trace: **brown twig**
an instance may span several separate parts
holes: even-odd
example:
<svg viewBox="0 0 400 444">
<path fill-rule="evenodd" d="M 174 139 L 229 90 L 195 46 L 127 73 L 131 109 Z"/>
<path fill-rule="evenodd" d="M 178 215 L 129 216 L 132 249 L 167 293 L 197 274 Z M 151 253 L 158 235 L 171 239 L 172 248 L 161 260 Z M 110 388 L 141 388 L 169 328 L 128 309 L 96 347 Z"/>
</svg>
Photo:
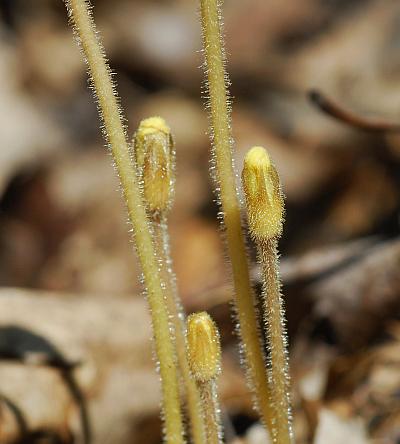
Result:
<svg viewBox="0 0 400 444">
<path fill-rule="evenodd" d="M 395 132 L 400 131 L 400 124 L 387 121 L 381 118 L 370 118 L 358 115 L 350 110 L 344 108 L 335 101 L 317 89 L 311 89 L 308 93 L 309 100 L 320 110 L 326 114 L 348 125 L 365 131 L 374 132 Z"/>
</svg>

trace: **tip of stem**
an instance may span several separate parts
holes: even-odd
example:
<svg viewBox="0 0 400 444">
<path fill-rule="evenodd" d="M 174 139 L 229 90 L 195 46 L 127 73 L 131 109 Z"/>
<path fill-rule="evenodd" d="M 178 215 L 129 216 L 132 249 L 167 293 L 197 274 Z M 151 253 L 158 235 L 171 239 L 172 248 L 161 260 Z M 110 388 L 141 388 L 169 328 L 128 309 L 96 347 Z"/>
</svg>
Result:
<svg viewBox="0 0 400 444">
<path fill-rule="evenodd" d="M 162 117 L 158 116 L 154 116 L 142 120 L 139 126 L 138 131 L 149 134 L 155 132 L 161 132 L 169 136 L 170 134 L 170 128 L 166 122 Z"/>
<path fill-rule="evenodd" d="M 269 169 L 271 166 L 271 161 L 268 153 L 264 147 L 258 146 L 254 146 L 246 153 L 245 161 L 248 167 L 257 169 L 260 168 L 265 168 Z"/>
<path fill-rule="evenodd" d="M 255 146 L 249 150 L 245 158 L 242 174 L 242 181 L 245 194 L 248 215 L 249 227 L 251 233 L 253 237 L 261 239 L 268 239 L 280 235 L 282 230 L 284 211 L 284 205 L 279 176 L 274 166 L 271 161 L 268 153 L 263 147 Z"/>
<path fill-rule="evenodd" d="M 187 322 L 187 336 L 188 360 L 191 372 L 193 376 L 197 381 L 204 382 L 208 381 L 216 377 L 220 372 L 221 350 L 218 330 L 212 318 L 205 312 L 200 312 L 189 316 Z"/>
</svg>

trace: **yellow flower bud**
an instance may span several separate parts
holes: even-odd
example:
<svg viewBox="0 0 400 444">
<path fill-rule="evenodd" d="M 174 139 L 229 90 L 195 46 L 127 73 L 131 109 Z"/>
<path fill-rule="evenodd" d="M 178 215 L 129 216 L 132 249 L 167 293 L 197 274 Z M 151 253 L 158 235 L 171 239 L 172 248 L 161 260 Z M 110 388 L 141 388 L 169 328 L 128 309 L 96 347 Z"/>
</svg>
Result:
<svg viewBox="0 0 400 444">
<path fill-rule="evenodd" d="M 246 201 L 248 216 L 249 229 L 252 236 L 257 239 L 269 239 L 273 237 L 280 236 L 282 229 L 284 213 L 284 203 L 278 174 L 275 168 L 271 162 L 267 151 L 262 147 L 257 146 L 250 149 L 245 158 L 242 174 L 242 180 Z"/>
<path fill-rule="evenodd" d="M 219 374 L 220 370 L 221 350 L 218 330 L 214 322 L 206 312 L 201 312 L 190 315 L 187 320 L 187 336 L 188 360 L 191 372 L 196 381 L 203 382 L 209 381 L 214 378 Z"/>
<path fill-rule="evenodd" d="M 174 179 L 174 151 L 173 142 L 170 129 L 162 117 L 152 117 L 147 119 L 142 120 L 136 133 L 134 139 L 134 144 L 136 161 L 143 186 L 144 197 L 149 211 L 155 213 L 163 212 L 169 208 L 172 200 Z"/>
</svg>

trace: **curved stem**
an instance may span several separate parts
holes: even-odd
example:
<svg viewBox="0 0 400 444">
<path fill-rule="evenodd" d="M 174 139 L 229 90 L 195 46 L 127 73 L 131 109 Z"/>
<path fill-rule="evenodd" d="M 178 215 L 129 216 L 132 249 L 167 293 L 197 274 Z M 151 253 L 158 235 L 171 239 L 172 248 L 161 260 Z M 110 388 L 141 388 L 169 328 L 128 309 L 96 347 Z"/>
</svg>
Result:
<svg viewBox="0 0 400 444">
<path fill-rule="evenodd" d="M 224 53 L 222 45 L 222 38 L 219 6 L 217 0 L 201 0 L 201 14 L 203 38 L 211 113 L 211 124 L 213 132 L 213 154 L 216 167 L 218 187 L 220 188 L 220 198 L 226 230 L 226 237 L 229 256 L 231 260 L 233 277 L 235 289 L 235 303 L 250 385 L 254 393 L 257 407 L 264 422 L 270 431 L 272 430 L 272 414 L 269 402 L 270 395 L 265 367 L 266 367 L 259 335 L 257 318 L 254 305 L 254 296 L 250 281 L 246 250 L 242 229 L 239 202 L 232 156 L 232 142 L 229 100 L 227 93 L 227 75 L 224 68 Z"/>
<path fill-rule="evenodd" d="M 90 6 L 86 0 L 67 0 L 67 7 L 88 64 L 92 82 L 97 96 L 99 111 L 104 122 L 104 132 L 110 147 L 120 179 L 124 197 L 127 205 L 129 218 L 133 228 L 133 235 L 143 272 L 147 295 L 151 311 L 157 357 L 159 361 L 162 386 L 163 413 L 165 420 L 165 438 L 167 443 L 172 444 L 183 443 L 183 429 L 180 409 L 177 372 L 175 360 L 173 344 L 169 334 L 169 323 L 168 314 L 164 301 L 152 237 L 137 180 L 135 167 L 131 158 L 126 136 L 122 122 L 121 110 L 118 105 L 110 74 L 110 70 L 106 62 L 103 49 L 95 29 L 94 23 L 89 11 Z"/>
<path fill-rule="evenodd" d="M 332 117 L 355 128 L 371 132 L 400 132 L 400 124 L 395 122 L 391 122 L 385 119 L 377 117 L 375 118 L 362 116 L 344 107 L 337 102 L 320 91 L 316 89 L 313 89 L 308 92 L 308 96 L 310 100 L 319 110 Z"/>
</svg>

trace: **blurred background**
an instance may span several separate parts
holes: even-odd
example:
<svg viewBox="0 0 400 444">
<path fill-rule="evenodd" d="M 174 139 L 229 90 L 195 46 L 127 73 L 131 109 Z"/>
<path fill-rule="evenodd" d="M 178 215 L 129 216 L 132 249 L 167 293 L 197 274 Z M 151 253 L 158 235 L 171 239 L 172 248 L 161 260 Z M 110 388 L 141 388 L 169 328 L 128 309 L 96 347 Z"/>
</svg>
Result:
<svg viewBox="0 0 400 444">
<path fill-rule="evenodd" d="M 245 153 L 254 144 L 268 148 L 282 178 L 287 208 L 285 230 L 281 242 L 281 264 L 289 332 L 296 443 L 338 444 L 344 442 L 385 444 L 400 443 L 400 243 L 399 239 L 400 167 L 400 92 L 400 3 L 395 0 L 225 0 L 224 9 L 228 68 L 232 86 L 236 168 L 240 171 Z M 96 108 L 81 55 L 68 25 L 65 7 L 61 0 L 0 0 L 0 443 L 82 443 L 88 410 L 94 443 L 160 443 L 158 379 L 152 358 L 149 317 L 140 282 L 140 273 L 129 237 L 127 219 L 112 161 L 102 140 Z M 131 136 L 142 118 L 159 114 L 167 120 L 175 137 L 177 156 L 176 199 L 170 218 L 171 243 L 179 289 L 187 311 L 208 310 L 221 328 L 224 356 L 220 388 L 227 442 L 255 444 L 268 442 L 257 421 L 243 376 L 230 307 L 232 292 L 209 169 L 210 148 L 204 97 L 200 28 L 196 0 L 95 0 L 94 13 L 118 87 Z M 324 112 L 310 100 L 310 90 L 316 89 L 361 119 L 363 125 L 346 118 L 343 122 Z M 254 281 L 259 279 L 253 246 L 249 243 Z"/>
</svg>

